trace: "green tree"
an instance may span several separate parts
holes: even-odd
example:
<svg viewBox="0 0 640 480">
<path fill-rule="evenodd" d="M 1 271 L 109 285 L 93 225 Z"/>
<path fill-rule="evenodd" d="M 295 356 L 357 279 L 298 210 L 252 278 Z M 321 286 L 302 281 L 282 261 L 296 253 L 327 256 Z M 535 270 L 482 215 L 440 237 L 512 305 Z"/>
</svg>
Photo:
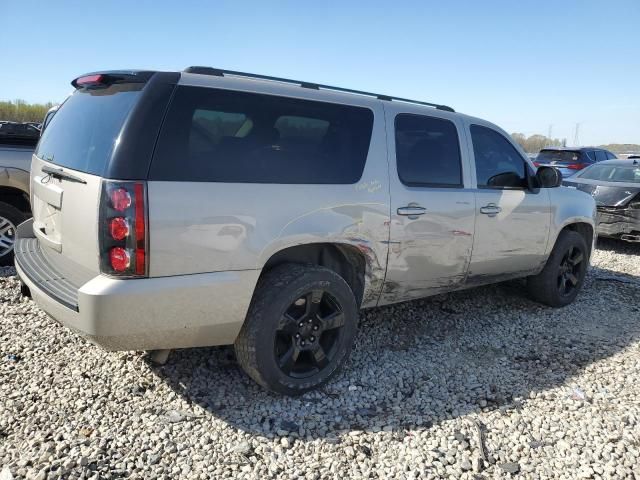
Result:
<svg viewBox="0 0 640 480">
<path fill-rule="evenodd" d="M 41 122 L 43 119 L 46 113 L 54 104 L 50 102 L 43 104 L 30 104 L 23 100 L 18 99 L 13 101 L 0 101 L 0 120 L 20 122 Z"/>
</svg>

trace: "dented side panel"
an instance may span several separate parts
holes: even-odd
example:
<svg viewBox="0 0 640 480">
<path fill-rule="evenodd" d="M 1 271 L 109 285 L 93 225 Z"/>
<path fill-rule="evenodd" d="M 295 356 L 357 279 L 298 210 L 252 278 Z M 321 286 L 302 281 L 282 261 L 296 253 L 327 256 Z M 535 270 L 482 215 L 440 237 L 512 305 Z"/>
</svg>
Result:
<svg viewBox="0 0 640 480">
<path fill-rule="evenodd" d="M 472 252 L 475 217 L 475 194 L 467 187 L 471 179 L 465 140 L 459 117 L 442 111 L 427 111 L 411 105 L 385 104 L 389 150 L 389 171 L 391 191 L 391 218 L 388 266 L 385 283 L 379 304 L 387 304 L 431 295 L 459 288 L 464 282 Z M 463 187 L 454 188 L 413 187 L 405 185 L 399 180 L 395 152 L 395 116 L 405 113 L 412 113 L 445 119 L 454 123 L 457 128 L 462 158 Z M 399 209 L 413 204 L 425 208 L 425 213 L 415 217 L 397 214 Z"/>
</svg>

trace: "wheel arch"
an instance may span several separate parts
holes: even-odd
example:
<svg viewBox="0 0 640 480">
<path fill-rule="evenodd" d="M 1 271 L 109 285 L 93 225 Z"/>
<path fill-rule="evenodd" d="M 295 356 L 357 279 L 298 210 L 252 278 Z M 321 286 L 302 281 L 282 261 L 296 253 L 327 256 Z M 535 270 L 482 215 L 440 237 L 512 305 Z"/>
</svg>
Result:
<svg viewBox="0 0 640 480">
<path fill-rule="evenodd" d="M 265 274 L 277 266 L 286 263 L 309 264 L 322 266 L 333 271 L 342 277 L 351 288 L 354 293 L 359 308 L 366 299 L 365 290 L 372 285 L 367 285 L 367 257 L 362 248 L 348 243 L 341 243 L 327 242 L 325 243 L 310 243 L 291 246 L 282 249 L 271 255 L 263 265 L 261 276 Z"/>
<path fill-rule="evenodd" d="M 587 245 L 589 258 L 590 258 L 594 248 L 596 239 L 594 235 L 594 225 L 590 222 L 579 219 L 574 220 L 576 221 L 569 222 L 565 224 L 561 230 L 557 234 L 552 246 L 555 246 L 559 236 L 564 231 L 574 231 L 578 233 L 583 236 Z"/>
</svg>

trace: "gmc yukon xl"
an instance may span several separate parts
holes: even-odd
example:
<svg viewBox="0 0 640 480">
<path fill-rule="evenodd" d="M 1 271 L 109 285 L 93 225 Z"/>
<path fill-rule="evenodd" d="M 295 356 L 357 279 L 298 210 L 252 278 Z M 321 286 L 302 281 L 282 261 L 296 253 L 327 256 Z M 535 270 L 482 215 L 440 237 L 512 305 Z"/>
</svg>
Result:
<svg viewBox="0 0 640 480">
<path fill-rule="evenodd" d="M 155 350 L 233 344 L 240 364 L 251 378 L 266 388 L 284 394 L 299 394 L 324 384 L 346 361 L 356 335 L 358 310 L 515 278 L 525 278 L 532 298 L 557 308 L 572 302 L 582 287 L 594 241 L 595 201 L 583 192 L 560 187 L 561 175 L 551 166 L 537 169 L 503 130 L 484 120 L 460 114 L 446 106 L 310 83 L 203 67 L 191 67 L 182 72 L 112 71 L 87 74 L 72 81 L 76 91 L 64 102 L 44 132 L 34 154 L 31 172 L 33 219 L 20 225 L 15 249 L 17 272 L 37 304 L 53 318 L 109 350 Z"/>
</svg>

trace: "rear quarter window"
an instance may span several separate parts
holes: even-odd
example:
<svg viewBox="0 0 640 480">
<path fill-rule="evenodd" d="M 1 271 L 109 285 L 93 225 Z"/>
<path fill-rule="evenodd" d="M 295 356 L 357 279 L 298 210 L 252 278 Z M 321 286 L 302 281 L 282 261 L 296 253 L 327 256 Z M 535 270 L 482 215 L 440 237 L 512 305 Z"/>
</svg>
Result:
<svg viewBox="0 0 640 480">
<path fill-rule="evenodd" d="M 365 108 L 251 93 L 183 86 L 176 91 L 163 125 L 153 159 L 149 176 L 149 180 L 207 182 L 301 184 L 355 184 L 361 177 L 368 153 L 373 123 L 373 112 Z"/>
</svg>

